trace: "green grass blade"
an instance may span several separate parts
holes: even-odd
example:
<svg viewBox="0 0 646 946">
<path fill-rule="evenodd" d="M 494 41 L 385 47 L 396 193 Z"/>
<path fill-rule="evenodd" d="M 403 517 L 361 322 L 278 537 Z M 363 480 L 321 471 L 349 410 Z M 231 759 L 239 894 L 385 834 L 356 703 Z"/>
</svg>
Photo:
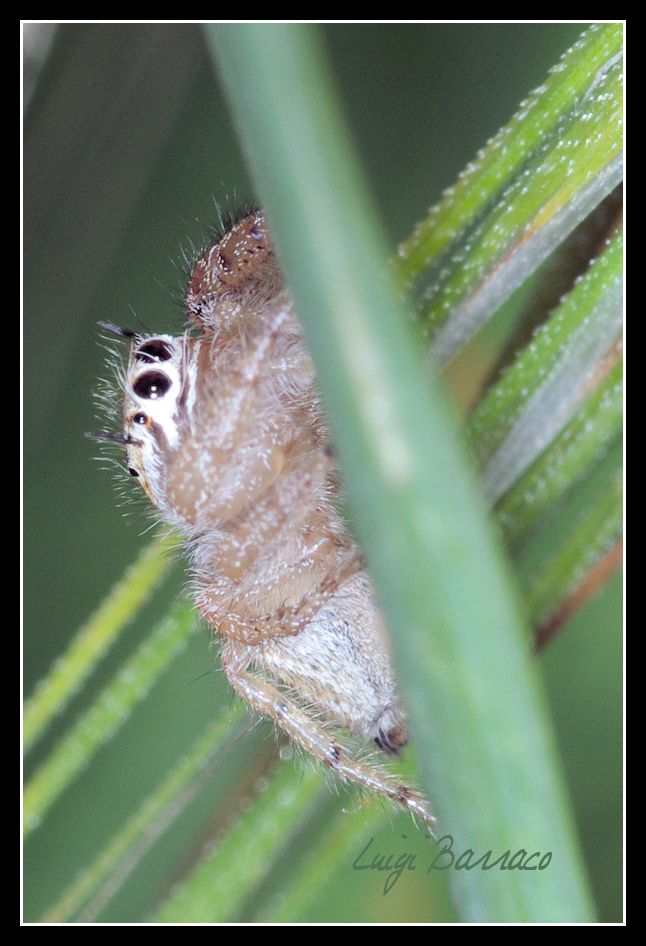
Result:
<svg viewBox="0 0 646 946">
<path fill-rule="evenodd" d="M 41 919 L 43 923 L 64 922 L 70 919 L 90 897 L 95 897 L 90 906 L 93 918 L 117 891 L 145 853 L 182 809 L 210 771 L 214 759 L 224 744 L 233 738 L 245 713 L 243 704 L 239 702 L 224 711 L 211 723 L 137 811 L 111 840 L 88 867 L 84 868 L 75 881 Z"/>
<path fill-rule="evenodd" d="M 297 872 L 290 872 L 289 883 L 273 896 L 261 913 L 262 922 L 282 923 L 293 922 L 303 918 L 309 906 L 324 888 L 326 883 L 342 863 L 351 863 L 370 837 L 375 834 L 383 820 L 383 812 L 376 808 L 362 812 L 362 817 L 350 820 L 344 811 L 338 812 L 320 840 L 311 850 L 304 851 L 300 859 Z"/>
<path fill-rule="evenodd" d="M 536 627 L 546 624 L 561 607 L 567 598 L 605 554 L 616 544 L 622 534 L 623 514 L 623 495 L 621 471 L 617 471 L 614 477 L 592 506 L 587 509 L 575 527 L 539 572 L 531 577 L 526 592 L 529 609 Z"/>
<path fill-rule="evenodd" d="M 40 824 L 45 814 L 61 793 L 89 762 L 93 755 L 109 737 L 113 735 L 126 720 L 133 707 L 144 698 L 157 678 L 186 643 L 188 636 L 196 626 L 195 610 L 182 600 L 157 626 L 102 691 L 93 703 L 66 732 L 26 785 L 23 799 L 24 829 L 25 837 Z"/>
<path fill-rule="evenodd" d="M 600 361 L 620 335 L 622 318 L 623 234 L 618 232 L 602 255 L 598 257 L 496 384 L 490 389 L 469 418 L 467 433 L 477 459 L 484 469 L 484 480 L 493 499 L 499 498 L 530 465 L 574 414 L 586 392 L 586 384 Z"/>
<path fill-rule="evenodd" d="M 519 583 L 525 595 L 536 635 L 536 642 L 542 645 L 596 592 L 621 564 L 621 512 L 618 492 L 622 477 L 623 449 L 622 437 L 618 436 L 607 447 L 595 463 L 591 463 L 573 489 L 544 516 L 538 528 L 534 529 L 520 545 L 513 558 Z M 609 510 L 614 523 L 606 525 L 603 510 Z M 557 571 L 559 567 L 564 570 L 560 576 Z"/>
<path fill-rule="evenodd" d="M 72 639 L 65 653 L 58 658 L 47 675 L 38 684 L 33 694 L 25 703 L 23 722 L 23 751 L 28 751 L 55 716 L 61 713 L 71 698 L 79 689 L 126 625 L 143 605 L 167 572 L 170 562 L 169 555 L 178 541 L 168 537 L 157 537 L 141 552 L 138 558 L 93 614 Z"/>
<path fill-rule="evenodd" d="M 573 288 L 578 280 L 587 270 L 592 260 L 601 254 L 609 241 L 621 228 L 623 216 L 623 186 L 620 185 L 571 233 L 539 270 L 518 292 L 525 298 L 518 308 L 514 323 L 499 349 L 489 371 L 490 380 L 496 379 L 505 371 L 521 349 L 525 348 L 537 330 Z M 496 322 L 504 315 L 505 305 L 495 316 Z"/>
<path fill-rule="evenodd" d="M 303 820 L 319 802 L 323 781 L 323 772 L 310 768 L 303 770 L 293 764 L 282 764 L 275 775 L 257 796 L 252 806 L 210 849 L 187 879 L 176 888 L 154 917 L 155 923 L 214 923 L 235 920 L 243 903 L 271 869 L 273 861 Z"/>
<path fill-rule="evenodd" d="M 275 233 L 278 248 L 316 360 L 356 521 L 391 631 L 423 780 L 446 830 L 450 830 L 458 850 L 552 850 L 551 869 L 526 877 L 517 872 L 455 872 L 451 879 L 462 919 L 522 921 L 589 920 L 590 906 L 539 683 L 525 646 L 526 633 L 506 565 L 487 525 L 484 501 L 478 492 L 438 381 L 430 382 L 407 330 L 411 320 L 385 273 L 386 250 L 340 117 L 315 33 L 305 26 L 236 24 L 206 28 L 208 39 L 215 49 L 251 167 Z"/>
<path fill-rule="evenodd" d="M 309 833 L 307 846 L 295 845 L 289 852 L 288 869 L 280 873 L 276 883 L 269 885 L 269 889 L 261 892 L 259 907 L 250 916 L 253 921 L 285 922 L 306 919 L 310 907 L 337 869 L 341 871 L 351 866 L 361 852 L 372 835 L 376 835 L 385 824 L 392 824 L 393 805 L 348 785 L 347 794 L 356 799 L 353 806 L 360 810 L 349 812 L 345 803 L 342 807 L 327 805 L 323 807 L 320 820 Z M 405 758 L 396 764 L 391 760 L 389 770 L 395 771 L 406 784 L 418 786 L 416 761 L 412 752 L 408 751 Z M 426 844 L 433 843 L 429 832 L 423 827 L 419 834 Z"/>
<path fill-rule="evenodd" d="M 416 280 L 454 244 L 460 242 L 466 229 L 499 194 L 507 182 L 522 169 L 528 158 L 571 110 L 573 103 L 584 96 L 602 70 L 620 54 L 623 41 L 623 28 L 621 24 L 599 24 L 589 28 L 552 69 L 545 83 L 528 97 L 508 124 L 497 133 L 428 215 L 416 228 L 412 235 L 399 249 L 398 269 L 407 283 Z"/>
<path fill-rule="evenodd" d="M 623 419 L 623 364 L 619 361 L 553 443 L 514 485 L 497 506 L 496 515 L 502 527 L 506 542 L 512 547 L 517 545 L 536 527 L 549 511 L 584 476 L 586 472 L 621 434 Z"/>
<path fill-rule="evenodd" d="M 522 171 L 509 182 L 500 198 L 468 235 L 427 291 L 429 303 L 425 308 L 424 321 L 433 333 L 433 350 L 440 363 L 446 363 L 523 282 L 622 179 L 623 167 L 622 111 L 623 101 L 623 64 L 621 60 L 613 63 L 596 83 L 593 91 L 578 103 L 563 127 L 559 126 Z"/>
</svg>

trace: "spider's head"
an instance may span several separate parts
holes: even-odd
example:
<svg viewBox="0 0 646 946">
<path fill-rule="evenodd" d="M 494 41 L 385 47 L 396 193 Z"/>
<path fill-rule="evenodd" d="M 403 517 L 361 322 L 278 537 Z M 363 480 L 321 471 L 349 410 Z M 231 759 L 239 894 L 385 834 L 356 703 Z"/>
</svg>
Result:
<svg viewBox="0 0 646 946">
<path fill-rule="evenodd" d="M 190 399 L 190 392 L 186 374 L 188 346 L 194 344 L 189 338 L 166 335 L 134 335 L 125 380 L 123 415 L 124 419 L 124 441 L 127 451 L 128 472 L 137 479 L 153 503 L 159 506 L 163 505 L 165 493 L 165 472 L 170 458 L 178 449 Z"/>
</svg>

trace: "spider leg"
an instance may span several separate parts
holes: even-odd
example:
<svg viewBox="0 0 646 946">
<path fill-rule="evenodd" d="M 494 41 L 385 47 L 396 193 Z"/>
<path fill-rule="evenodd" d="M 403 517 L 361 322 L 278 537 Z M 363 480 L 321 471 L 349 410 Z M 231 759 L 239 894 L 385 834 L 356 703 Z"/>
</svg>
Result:
<svg viewBox="0 0 646 946">
<path fill-rule="evenodd" d="M 418 817 L 434 832 L 436 820 L 427 802 L 419 792 L 400 781 L 389 772 L 354 759 L 340 746 L 320 724 L 270 682 L 245 670 L 243 662 L 223 655 L 223 667 L 232 686 L 254 710 L 272 719 L 289 737 L 292 741 L 336 773 L 340 778 L 386 798 Z"/>
</svg>

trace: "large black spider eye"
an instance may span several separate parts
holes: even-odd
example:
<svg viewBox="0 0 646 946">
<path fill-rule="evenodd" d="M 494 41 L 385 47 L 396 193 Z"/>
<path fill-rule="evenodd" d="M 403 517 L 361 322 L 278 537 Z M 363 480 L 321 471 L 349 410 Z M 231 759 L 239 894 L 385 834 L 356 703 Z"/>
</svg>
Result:
<svg viewBox="0 0 646 946">
<path fill-rule="evenodd" d="M 135 358 L 142 361 L 151 362 L 158 361 L 163 362 L 171 359 L 173 354 L 170 346 L 162 340 L 153 340 L 146 342 L 137 349 L 135 353 Z"/>
<path fill-rule="evenodd" d="M 157 371 L 147 371 L 138 378 L 135 382 L 133 388 L 136 395 L 142 398 L 151 399 L 156 399 L 162 397 L 170 388 L 172 383 L 168 376 L 161 372 Z"/>
<path fill-rule="evenodd" d="M 130 467 L 128 469 L 129 474 L 134 477 L 139 477 L 139 473 L 134 468 Z"/>
</svg>

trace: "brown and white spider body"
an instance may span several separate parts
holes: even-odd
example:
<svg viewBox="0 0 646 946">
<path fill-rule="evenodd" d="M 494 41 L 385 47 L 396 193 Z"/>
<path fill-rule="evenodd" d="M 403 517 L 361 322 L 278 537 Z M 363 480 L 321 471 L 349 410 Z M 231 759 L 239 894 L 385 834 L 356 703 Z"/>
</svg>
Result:
<svg viewBox="0 0 646 946">
<path fill-rule="evenodd" d="M 178 337 L 121 332 L 133 338 L 125 382 L 124 435 L 130 473 L 137 478 L 163 518 L 186 536 L 192 550 L 197 609 L 222 640 L 221 663 L 233 687 L 254 710 L 274 720 L 292 741 L 348 780 L 391 799 L 432 826 L 435 821 L 425 799 L 382 766 L 356 760 L 331 736 L 329 722 L 394 754 L 407 742 L 407 726 L 398 695 L 386 634 L 360 554 L 338 509 L 340 483 L 313 366 L 276 257 L 262 212 L 246 214 L 198 259 L 190 278 L 186 313 L 199 332 Z"/>
</svg>

